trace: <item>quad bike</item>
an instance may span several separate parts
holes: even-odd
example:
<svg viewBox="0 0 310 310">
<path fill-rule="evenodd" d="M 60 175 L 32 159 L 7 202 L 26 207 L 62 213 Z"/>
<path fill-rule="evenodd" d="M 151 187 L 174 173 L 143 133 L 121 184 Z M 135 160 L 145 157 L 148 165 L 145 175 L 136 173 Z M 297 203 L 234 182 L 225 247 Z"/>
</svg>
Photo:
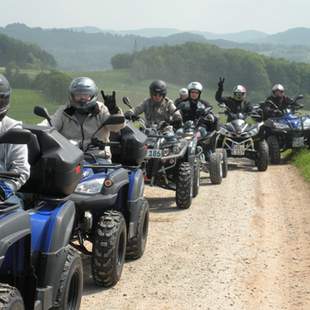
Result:
<svg viewBox="0 0 310 310">
<path fill-rule="evenodd" d="M 291 106 L 283 111 L 281 111 L 270 101 L 269 103 L 274 106 L 275 110 L 278 111 L 281 116 L 267 119 L 264 124 L 266 134 L 267 142 L 269 146 L 269 152 L 270 162 L 273 164 L 279 164 L 281 161 L 281 151 L 288 149 L 299 149 L 306 146 L 310 146 L 310 115 L 297 115 L 296 111 L 302 107 L 302 105 L 298 104 L 298 100 L 304 99 L 302 95 L 297 96 Z"/>
<path fill-rule="evenodd" d="M 149 220 L 149 208 L 148 203 L 144 196 L 144 176 L 140 167 L 145 155 L 144 143 L 147 137 L 128 122 L 119 134 L 114 135 L 111 142 L 105 143 L 94 137 L 89 145 L 83 150 L 85 159 L 83 167 L 83 177 L 70 198 L 76 205 L 76 220 L 73 238 L 77 243 L 76 247 L 85 254 L 91 256 L 92 273 L 94 281 L 98 286 L 109 287 L 114 286 L 119 280 L 121 276 L 125 259 L 136 259 L 141 258 L 145 250 L 147 240 Z M 102 126 L 124 123 L 124 117 L 111 115 Z M 113 164 L 103 159 L 106 147 L 111 147 Z M 46 110 L 36 106 L 35 114 L 51 119 Z M 87 249 L 85 245 L 86 241 L 92 243 L 92 250 Z M 79 140 L 74 142 L 79 144 Z"/>
<path fill-rule="evenodd" d="M 45 310 L 49 309 L 68 310 L 79 310 L 83 286 L 83 274 L 82 263 L 79 252 L 70 245 L 70 241 L 73 229 L 75 214 L 75 204 L 64 197 L 73 192 L 81 177 L 82 152 L 77 150 L 53 129 L 44 129 L 29 125 L 28 130 L 20 129 L 11 129 L 0 137 L 0 143 L 19 144 L 28 144 L 29 162 L 31 166 L 31 173 L 30 178 L 18 194 L 20 198 L 13 196 L 0 204 L 0 308 L 10 310 Z M 10 172 L 1 172 L 0 177 L 9 179 L 19 177 L 19 174 Z"/>
<path fill-rule="evenodd" d="M 177 134 L 183 135 L 186 139 L 191 139 L 196 136 L 197 142 L 198 153 L 200 154 L 200 162 L 204 170 L 210 174 L 210 179 L 212 184 L 221 184 L 223 178 L 227 177 L 228 171 L 228 162 L 226 150 L 221 148 L 215 148 L 216 129 L 209 131 L 207 131 L 206 126 L 210 120 L 210 117 L 213 121 L 212 107 L 208 107 L 207 109 L 203 109 L 201 112 L 197 111 L 197 114 L 200 116 L 194 121 L 187 121 L 182 128 L 178 129 Z"/>
<path fill-rule="evenodd" d="M 188 139 L 176 134 L 174 128 L 166 122 L 162 122 L 158 124 L 155 123 L 148 127 L 146 127 L 144 120 L 139 117 L 135 119 L 140 122 L 140 130 L 146 134 L 147 138 L 146 143 L 147 151 L 144 164 L 144 172 L 147 180 L 151 186 L 158 186 L 166 189 L 175 191 L 175 198 L 177 207 L 181 209 L 186 209 L 190 207 L 194 196 L 198 194 L 199 186 L 200 159 L 200 154 L 197 154 L 197 138 Z M 123 101 L 131 110 L 132 108 L 127 97 L 123 97 Z"/>
<path fill-rule="evenodd" d="M 216 139 L 215 146 L 223 148 L 227 151 L 227 157 L 246 158 L 254 161 L 258 171 L 265 171 L 268 167 L 268 145 L 265 139 L 264 126 L 264 122 L 258 122 L 252 125 L 246 122 L 246 118 L 250 116 L 254 119 L 259 119 L 260 115 L 254 110 L 248 116 L 242 113 L 234 114 L 224 105 L 221 106 L 226 108 L 225 114 L 229 114 L 232 121 L 220 126 Z"/>
</svg>

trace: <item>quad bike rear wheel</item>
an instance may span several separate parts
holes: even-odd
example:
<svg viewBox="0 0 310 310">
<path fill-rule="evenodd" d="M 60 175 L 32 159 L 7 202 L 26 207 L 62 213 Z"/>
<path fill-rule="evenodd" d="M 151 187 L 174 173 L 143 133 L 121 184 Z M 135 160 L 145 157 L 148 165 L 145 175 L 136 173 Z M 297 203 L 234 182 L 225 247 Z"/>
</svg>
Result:
<svg viewBox="0 0 310 310">
<path fill-rule="evenodd" d="M 183 209 L 187 209 L 191 206 L 193 194 L 193 177 L 192 168 L 189 162 L 181 162 L 178 168 L 177 174 L 176 187 L 176 204 L 178 208 Z"/>
<path fill-rule="evenodd" d="M 0 309 L 7 310 L 24 310 L 24 303 L 21 295 L 18 289 L 7 284 L 2 284 L 1 282 L 0 287 Z"/>
<path fill-rule="evenodd" d="M 126 250 L 127 232 L 126 223 L 124 217 L 119 211 L 110 210 L 105 212 L 99 219 L 94 232 L 93 241 L 92 266 L 92 271 L 94 282 L 99 286 L 106 287 L 106 288 L 114 286 L 120 279 L 122 272 L 125 259 Z"/>
<path fill-rule="evenodd" d="M 148 233 L 149 221 L 149 207 L 148 202 L 144 199 L 141 206 L 139 210 L 139 215 L 137 225 L 137 234 L 132 238 L 127 240 L 126 258 L 129 259 L 138 259 L 142 257 L 144 253 L 146 246 Z"/>
<path fill-rule="evenodd" d="M 267 141 L 269 149 L 269 153 L 270 163 L 273 164 L 280 164 L 281 162 L 281 157 L 280 146 L 279 141 L 277 137 L 273 135 L 272 135 L 267 138 Z"/>
</svg>

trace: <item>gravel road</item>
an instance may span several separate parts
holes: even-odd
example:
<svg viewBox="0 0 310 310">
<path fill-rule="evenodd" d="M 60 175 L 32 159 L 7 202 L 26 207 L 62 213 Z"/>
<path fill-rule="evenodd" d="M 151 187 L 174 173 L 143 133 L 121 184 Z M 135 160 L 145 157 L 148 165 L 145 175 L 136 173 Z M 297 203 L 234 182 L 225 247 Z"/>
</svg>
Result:
<svg viewBox="0 0 310 310">
<path fill-rule="evenodd" d="M 151 208 L 151 221 L 147 249 L 142 259 L 126 263 L 121 280 L 114 288 L 107 290 L 98 289 L 93 284 L 89 274 L 89 262 L 86 260 L 84 291 L 81 309 L 148 309 L 238 309 L 310 310 L 310 187 L 304 183 L 293 166 L 287 165 L 269 167 L 268 172 L 258 173 L 251 165 L 239 163 L 238 167 L 233 165 L 227 179 L 220 185 L 210 185 L 208 179 L 204 178 L 199 195 L 188 210 L 177 210 L 174 201 L 174 193 L 156 188 L 147 188 L 146 192 Z"/>
</svg>

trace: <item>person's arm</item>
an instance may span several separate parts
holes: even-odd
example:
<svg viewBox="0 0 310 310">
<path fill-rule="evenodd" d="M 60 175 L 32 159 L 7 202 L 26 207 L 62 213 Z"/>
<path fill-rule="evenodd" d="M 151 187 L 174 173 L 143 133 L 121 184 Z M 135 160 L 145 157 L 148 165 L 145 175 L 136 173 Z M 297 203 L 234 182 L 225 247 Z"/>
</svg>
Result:
<svg viewBox="0 0 310 310">
<path fill-rule="evenodd" d="M 144 100 L 144 101 L 134 108 L 134 115 L 139 116 L 137 115 L 141 115 L 140 114 L 145 112 L 145 108 L 147 100 Z"/>
<path fill-rule="evenodd" d="M 103 124 L 108 118 L 111 115 L 107 107 L 103 103 L 99 102 L 98 103 L 100 109 L 101 121 Z M 105 129 L 112 132 L 117 132 L 121 130 L 125 125 L 125 122 L 121 124 L 110 125 L 104 126 Z M 124 115 L 120 108 L 117 113 L 112 115 L 118 115 L 122 116 Z"/>
</svg>

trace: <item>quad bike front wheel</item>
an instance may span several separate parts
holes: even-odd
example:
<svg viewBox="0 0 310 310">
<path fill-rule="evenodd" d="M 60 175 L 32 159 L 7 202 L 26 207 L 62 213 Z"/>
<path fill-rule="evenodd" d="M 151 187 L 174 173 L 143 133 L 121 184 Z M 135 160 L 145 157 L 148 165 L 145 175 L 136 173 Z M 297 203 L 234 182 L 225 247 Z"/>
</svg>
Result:
<svg viewBox="0 0 310 310">
<path fill-rule="evenodd" d="M 200 181 L 200 160 L 197 159 L 195 163 L 194 163 L 193 180 L 193 192 L 192 196 L 193 198 L 197 197 L 198 193 L 199 193 Z"/>
<path fill-rule="evenodd" d="M 281 163 L 281 157 L 280 146 L 279 141 L 277 137 L 273 135 L 272 135 L 267 138 L 268 148 L 269 146 L 269 151 L 270 163 L 272 164 L 276 164 L 276 165 Z"/>
<path fill-rule="evenodd" d="M 187 209 L 191 206 L 193 194 L 193 177 L 192 168 L 189 162 L 183 162 L 178 166 L 176 185 L 176 204 L 178 208 L 183 209 Z"/>
<path fill-rule="evenodd" d="M 225 178 L 227 177 L 228 171 L 228 158 L 226 149 L 222 148 L 218 148 L 217 150 L 216 148 L 216 152 L 220 154 L 221 154 L 222 158 L 221 157 L 222 171 L 222 177 Z"/>
<path fill-rule="evenodd" d="M 93 241 L 92 266 L 92 271 L 94 282 L 99 286 L 108 288 L 113 286 L 120 280 L 125 259 L 126 250 L 127 232 L 126 224 L 123 214 L 114 210 L 110 210 L 105 212 L 99 219 L 94 232 Z"/>
<path fill-rule="evenodd" d="M 217 152 L 213 153 L 212 153 L 209 158 L 209 167 L 210 179 L 212 184 L 221 184 L 223 175 L 222 164 L 222 155 Z"/>
<path fill-rule="evenodd" d="M 66 249 L 67 255 L 65 263 L 62 274 L 61 273 L 60 281 L 56 297 L 56 306 L 52 309 L 59 310 L 79 310 L 82 296 L 83 286 L 83 270 L 81 258 L 79 252 L 72 247 L 73 246 L 68 245 Z"/>
<path fill-rule="evenodd" d="M 257 154 L 256 165 L 258 169 L 258 171 L 266 171 L 268 167 L 269 157 L 269 152 L 268 143 L 264 140 L 260 141 L 259 140 L 257 147 Z"/>
<path fill-rule="evenodd" d="M 24 303 L 21 295 L 18 289 L 7 284 L 2 284 L 1 282 L 0 287 L 0 309 L 11 310 L 24 310 Z"/>
<path fill-rule="evenodd" d="M 142 257 L 144 253 L 146 246 L 148 233 L 149 221 L 149 207 L 148 202 L 144 199 L 142 204 L 139 210 L 139 215 L 137 225 L 137 234 L 132 238 L 127 240 L 126 258 L 129 259 L 137 259 Z"/>
</svg>

